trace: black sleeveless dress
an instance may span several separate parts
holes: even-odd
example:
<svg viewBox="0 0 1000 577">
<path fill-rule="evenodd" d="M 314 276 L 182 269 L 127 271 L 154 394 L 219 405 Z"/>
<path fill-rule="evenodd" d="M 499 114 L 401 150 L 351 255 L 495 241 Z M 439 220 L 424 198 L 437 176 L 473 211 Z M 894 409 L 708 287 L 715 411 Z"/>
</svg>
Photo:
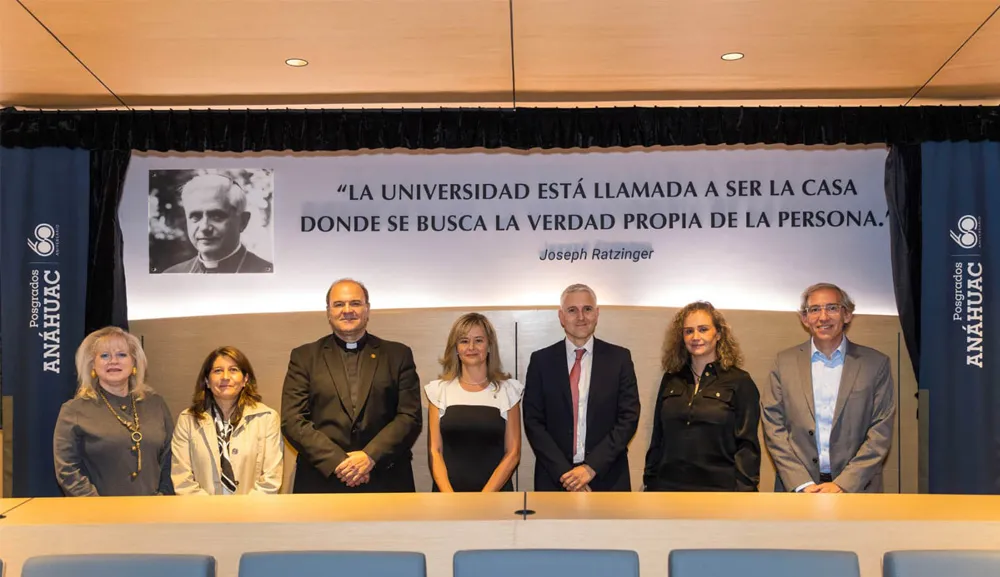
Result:
<svg viewBox="0 0 1000 577">
<path fill-rule="evenodd" d="M 452 488 L 457 492 L 477 492 L 482 490 L 503 458 L 505 451 L 506 420 L 502 417 L 498 408 L 487 406 L 455 405 L 449 406 L 440 420 L 440 427 L 443 445 L 443 456 Z M 501 491 L 513 491 L 513 485 L 509 478 Z M 434 491 L 439 490 L 435 484 Z"/>
<path fill-rule="evenodd" d="M 434 381 L 425 386 L 429 402 L 440 410 L 439 426 L 442 439 L 442 453 L 451 486 L 455 492 L 478 492 L 482 490 L 504 457 L 508 412 L 520 403 L 523 387 L 518 381 L 511 379 L 477 392 L 464 391 L 457 381 Z M 509 478 L 500 490 L 513 491 L 513 482 Z M 440 490 L 434 482 L 433 491 Z"/>
</svg>

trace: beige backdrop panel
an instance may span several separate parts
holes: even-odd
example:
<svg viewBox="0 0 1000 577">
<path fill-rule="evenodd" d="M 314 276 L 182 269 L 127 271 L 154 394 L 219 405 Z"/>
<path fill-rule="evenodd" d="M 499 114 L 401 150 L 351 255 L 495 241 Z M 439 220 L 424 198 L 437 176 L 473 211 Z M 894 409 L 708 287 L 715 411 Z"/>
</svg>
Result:
<svg viewBox="0 0 1000 577">
<path fill-rule="evenodd" d="M 189 404 L 197 372 L 206 354 L 215 347 L 232 344 L 245 352 L 252 361 L 266 405 L 279 409 L 281 389 L 291 349 L 330 333 L 324 312 L 310 312 L 164 319 L 132 321 L 131 330 L 142 338 L 150 363 L 149 379 L 152 386 L 163 395 L 175 416 Z M 633 490 L 640 490 L 644 458 L 652 428 L 653 405 L 662 373 L 658 365 L 664 330 L 677 308 L 603 307 L 597 336 L 630 349 L 635 363 L 642 406 L 639 429 L 629 448 Z M 885 465 L 886 492 L 917 493 L 917 467 L 916 383 L 900 333 L 897 316 L 858 316 L 849 334 L 851 339 L 884 352 L 892 361 L 899 408 L 894 445 Z M 422 385 L 437 377 L 440 357 L 452 322 L 466 310 L 450 309 L 372 311 L 369 329 L 381 338 L 403 342 L 412 348 Z M 766 383 L 775 354 L 808 338 L 793 312 L 729 311 L 725 313 L 745 353 L 745 366 L 759 386 Z M 482 310 L 495 325 L 505 368 L 522 380 L 531 352 L 563 337 L 554 309 Z M 418 491 L 430 491 L 431 482 L 427 464 L 426 434 L 421 435 L 414 447 L 414 469 Z M 516 479 L 518 490 L 533 490 L 534 456 L 525 439 Z M 774 483 L 774 469 L 765 450 L 761 471 L 761 490 L 771 491 Z M 295 460 L 289 448 L 286 454 L 286 491 Z"/>
</svg>

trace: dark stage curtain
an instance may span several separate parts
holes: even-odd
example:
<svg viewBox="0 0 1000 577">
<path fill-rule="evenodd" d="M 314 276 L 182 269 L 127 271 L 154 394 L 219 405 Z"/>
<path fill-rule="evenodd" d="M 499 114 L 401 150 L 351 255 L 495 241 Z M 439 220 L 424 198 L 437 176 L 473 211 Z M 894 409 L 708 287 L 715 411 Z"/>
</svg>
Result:
<svg viewBox="0 0 1000 577">
<path fill-rule="evenodd" d="M 919 145 L 893 145 L 886 159 L 885 190 L 889 217 L 892 265 L 896 303 L 902 330 L 912 366 L 919 383 L 922 238 L 921 150 Z"/>
<path fill-rule="evenodd" d="M 122 111 L 50 112 L 5 110 L 0 113 L 0 144 L 9 147 L 64 147 L 96 150 L 185 151 L 252 151 L 273 150 L 316 151 L 401 148 L 414 149 L 500 148 L 533 149 L 682 145 L 791 144 L 823 145 L 868 143 L 915 144 L 926 141 L 1000 140 L 1000 107 L 888 107 L 770 108 L 731 108 L 453 109 L 357 110 Z"/>
<path fill-rule="evenodd" d="M 118 208 L 122 197 L 124 181 L 131 154 L 130 150 L 92 150 L 90 154 L 90 194 L 86 316 L 85 321 L 86 333 L 110 325 L 128 329 L 126 294 L 126 285 L 123 261 L 123 240 L 118 215 Z"/>
</svg>

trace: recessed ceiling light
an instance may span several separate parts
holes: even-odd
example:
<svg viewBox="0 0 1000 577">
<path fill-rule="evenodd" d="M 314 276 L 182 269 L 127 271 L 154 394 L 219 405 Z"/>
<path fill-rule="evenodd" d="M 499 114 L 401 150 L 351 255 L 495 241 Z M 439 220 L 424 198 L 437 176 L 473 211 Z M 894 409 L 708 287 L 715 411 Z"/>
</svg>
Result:
<svg viewBox="0 0 1000 577">
<path fill-rule="evenodd" d="M 721 56 L 721 59 L 727 61 L 734 61 L 739 60 L 744 58 L 744 54 L 740 52 L 729 52 L 731 53 L 726 53 Z"/>
<path fill-rule="evenodd" d="M 285 64 L 292 67 L 303 67 L 308 65 L 308 61 L 298 58 L 290 58 L 285 60 Z"/>
</svg>

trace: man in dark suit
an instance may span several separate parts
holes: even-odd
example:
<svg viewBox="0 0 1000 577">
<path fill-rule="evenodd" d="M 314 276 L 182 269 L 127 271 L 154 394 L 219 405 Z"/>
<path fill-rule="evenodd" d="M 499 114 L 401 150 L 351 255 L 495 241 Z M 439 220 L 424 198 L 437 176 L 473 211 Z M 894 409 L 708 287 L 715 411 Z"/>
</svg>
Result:
<svg viewBox="0 0 1000 577">
<path fill-rule="evenodd" d="M 799 312 L 800 320 L 813 336 L 810 340 L 779 353 L 770 376 L 770 385 L 761 391 L 762 419 L 766 443 L 777 471 L 775 490 L 814 493 L 866 492 L 878 493 L 883 491 L 882 467 L 891 446 L 895 411 L 894 390 L 889 357 L 873 349 L 848 341 L 845 333 L 853 319 L 854 303 L 847 293 L 835 285 L 821 282 L 805 290 Z"/>
<path fill-rule="evenodd" d="M 344 278 L 334 283 L 327 293 L 327 315 L 333 334 L 293 349 L 283 387 L 281 414 L 283 434 L 298 452 L 293 493 L 362 492 L 414 492 L 411 447 L 421 432 L 422 421 L 419 382 L 410 348 L 402 344 L 380 339 L 366 331 L 370 308 L 367 289 L 359 282 Z"/>
<path fill-rule="evenodd" d="M 637 428 L 640 409 L 635 371 L 629 350 L 594 338 L 599 312 L 594 291 L 585 285 L 575 284 L 566 288 L 561 296 L 558 316 L 566 335 L 565 339 L 531 354 L 527 372 L 523 402 L 523 415 L 526 435 L 536 457 L 534 480 L 536 491 L 627 491 L 631 489 L 627 448 Z"/>
</svg>

